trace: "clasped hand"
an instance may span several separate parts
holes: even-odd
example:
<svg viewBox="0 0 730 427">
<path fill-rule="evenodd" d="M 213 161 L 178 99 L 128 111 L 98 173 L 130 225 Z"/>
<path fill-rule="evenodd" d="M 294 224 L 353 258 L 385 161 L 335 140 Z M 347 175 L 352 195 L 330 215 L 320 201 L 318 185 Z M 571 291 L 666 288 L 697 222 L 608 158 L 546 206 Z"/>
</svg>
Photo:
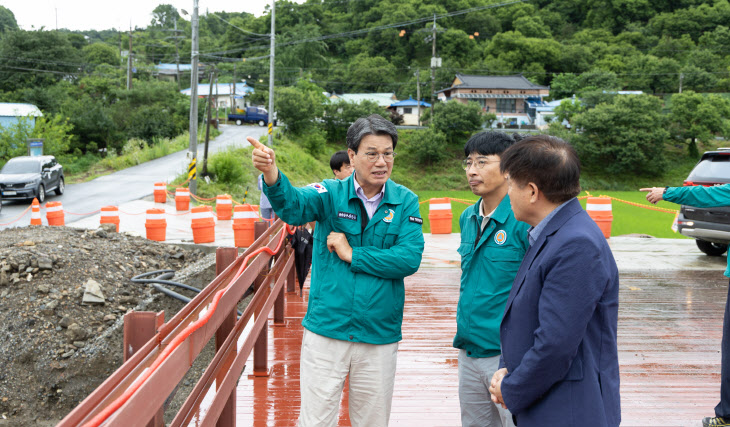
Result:
<svg viewBox="0 0 730 427">
<path fill-rule="evenodd" d="M 352 259 L 352 253 L 353 251 L 344 233 L 335 232 L 331 232 L 327 238 L 327 247 L 330 252 L 336 251 L 335 252 L 341 260 L 346 262 L 351 263 Z"/>
</svg>

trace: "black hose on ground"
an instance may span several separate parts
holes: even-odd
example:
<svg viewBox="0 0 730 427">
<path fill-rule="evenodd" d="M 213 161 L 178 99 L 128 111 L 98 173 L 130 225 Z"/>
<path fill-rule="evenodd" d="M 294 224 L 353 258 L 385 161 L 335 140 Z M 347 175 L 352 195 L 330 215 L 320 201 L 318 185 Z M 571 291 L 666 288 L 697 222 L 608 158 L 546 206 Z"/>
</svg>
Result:
<svg viewBox="0 0 730 427">
<path fill-rule="evenodd" d="M 131 278 L 131 281 L 135 283 L 146 284 L 152 284 L 153 288 L 164 294 L 181 301 L 186 304 L 192 300 L 185 296 L 164 287 L 162 284 L 167 285 L 174 286 L 194 292 L 199 293 L 200 289 L 181 283 L 168 280 L 174 277 L 175 270 L 165 269 L 144 273 Z M 253 285 L 251 285 L 244 294 L 241 299 L 244 299 L 253 293 Z M 156 274 L 160 275 L 152 279 L 147 279 L 145 278 Z M 242 315 L 241 311 L 237 310 L 238 316 Z"/>
</svg>

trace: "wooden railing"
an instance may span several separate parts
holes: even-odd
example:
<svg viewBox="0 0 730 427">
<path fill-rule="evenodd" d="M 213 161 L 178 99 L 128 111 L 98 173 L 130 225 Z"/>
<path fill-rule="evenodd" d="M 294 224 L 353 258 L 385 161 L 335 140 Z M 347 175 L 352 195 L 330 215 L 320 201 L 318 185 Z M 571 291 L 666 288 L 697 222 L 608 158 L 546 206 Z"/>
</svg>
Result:
<svg viewBox="0 0 730 427">
<path fill-rule="evenodd" d="M 60 422 L 59 426 L 98 425 L 99 415 L 123 403 L 104 420 L 108 426 L 163 425 L 162 411 L 165 400 L 174 391 L 206 344 L 215 334 L 216 354 L 173 420 L 172 426 L 187 425 L 195 415 L 198 426 L 235 426 L 235 386 L 244 370 L 246 361 L 253 351 L 253 376 L 268 376 L 267 357 L 268 315 L 274 310 L 274 323 L 283 324 L 285 307 L 284 283 L 288 292 L 295 292 L 294 254 L 290 246 L 283 244 L 273 256 L 263 252 L 253 257 L 241 274 L 237 276 L 244 259 L 265 246 L 275 251 L 282 233 L 287 233 L 285 224 L 279 219 L 268 229 L 264 223 L 256 223 L 257 240 L 239 257 L 237 248 L 219 248 L 216 253 L 216 278 L 168 322 L 164 324 L 164 313 L 132 312 L 125 315 L 124 340 L 125 363 Z M 206 324 L 194 331 L 177 346 L 170 346 L 186 328 L 206 314 L 217 292 L 227 289 Z M 241 316 L 237 320 L 237 303 L 253 283 L 255 291 L 252 298 Z M 158 366 L 141 385 L 133 384 L 153 366 Z M 212 394 L 212 403 L 201 409 L 203 397 L 210 399 Z M 127 398 L 123 397 L 136 387 L 136 391 Z"/>
</svg>

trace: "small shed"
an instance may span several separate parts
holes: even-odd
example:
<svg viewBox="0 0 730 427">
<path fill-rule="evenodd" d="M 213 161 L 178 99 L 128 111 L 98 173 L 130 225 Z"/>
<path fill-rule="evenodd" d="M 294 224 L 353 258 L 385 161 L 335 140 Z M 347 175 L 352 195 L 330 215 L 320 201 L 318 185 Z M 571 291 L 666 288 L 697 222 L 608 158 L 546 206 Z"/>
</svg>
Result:
<svg viewBox="0 0 730 427">
<path fill-rule="evenodd" d="M 410 97 L 406 100 L 401 101 L 390 104 L 390 107 L 396 110 L 399 114 L 403 116 L 403 125 L 420 125 L 419 119 L 423 114 L 425 110 L 430 108 L 432 105 L 424 101 L 417 101 Z"/>
<path fill-rule="evenodd" d="M 9 127 L 18 123 L 23 118 L 30 118 L 34 126 L 37 117 L 42 117 L 43 115 L 39 108 L 33 104 L 17 103 L 0 103 L 0 127 Z"/>
</svg>

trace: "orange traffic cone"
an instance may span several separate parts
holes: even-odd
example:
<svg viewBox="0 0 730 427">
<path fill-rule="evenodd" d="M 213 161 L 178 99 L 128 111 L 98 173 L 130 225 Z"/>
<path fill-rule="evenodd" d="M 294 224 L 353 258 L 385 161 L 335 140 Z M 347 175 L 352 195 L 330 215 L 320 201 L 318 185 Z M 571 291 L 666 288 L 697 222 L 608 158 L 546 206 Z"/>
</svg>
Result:
<svg viewBox="0 0 730 427">
<path fill-rule="evenodd" d="M 120 221 L 119 216 L 118 207 L 114 206 L 105 206 L 101 208 L 100 224 L 111 223 L 116 225 L 116 231 L 119 232 L 119 227 Z"/>
<path fill-rule="evenodd" d="M 215 241 L 215 222 L 212 210 L 210 206 L 198 206 L 192 208 L 192 222 L 191 226 L 193 233 L 194 243 L 198 244 L 201 243 L 210 243 Z"/>
<path fill-rule="evenodd" d="M 64 212 L 61 202 L 46 202 L 46 217 L 49 225 L 54 226 L 65 226 Z"/>
<path fill-rule="evenodd" d="M 32 209 L 31 216 L 31 220 L 30 225 L 42 225 L 41 215 L 40 210 L 40 205 L 36 197 L 35 199 L 34 197 L 31 208 Z"/>
</svg>

